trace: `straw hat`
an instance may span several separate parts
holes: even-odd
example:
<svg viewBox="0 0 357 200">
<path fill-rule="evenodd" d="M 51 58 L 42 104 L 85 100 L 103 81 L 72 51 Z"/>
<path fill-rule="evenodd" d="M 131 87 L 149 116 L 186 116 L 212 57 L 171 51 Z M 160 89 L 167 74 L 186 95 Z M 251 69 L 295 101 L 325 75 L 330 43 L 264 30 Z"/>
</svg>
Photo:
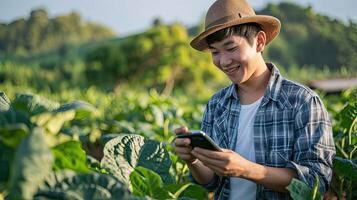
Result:
<svg viewBox="0 0 357 200">
<path fill-rule="evenodd" d="M 193 39 L 190 44 L 193 48 L 200 51 L 204 51 L 208 49 L 208 45 L 206 42 L 206 37 L 211 34 L 225 28 L 236 25 L 247 23 L 256 23 L 260 25 L 263 30 L 266 34 L 266 45 L 270 42 L 279 34 L 280 30 L 280 21 L 276 18 L 271 16 L 263 15 L 256 15 L 254 9 L 244 0 L 216 0 L 211 6 L 208 10 L 206 15 L 205 22 L 205 30 Z"/>
</svg>

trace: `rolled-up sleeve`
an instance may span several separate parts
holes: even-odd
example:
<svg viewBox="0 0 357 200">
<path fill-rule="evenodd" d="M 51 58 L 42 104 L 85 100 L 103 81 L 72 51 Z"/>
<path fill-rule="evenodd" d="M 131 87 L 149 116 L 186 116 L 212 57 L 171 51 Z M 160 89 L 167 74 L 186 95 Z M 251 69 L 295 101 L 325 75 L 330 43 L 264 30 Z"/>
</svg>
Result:
<svg viewBox="0 0 357 200">
<path fill-rule="evenodd" d="M 319 186 L 319 190 L 322 194 L 327 190 L 332 177 L 332 164 L 335 154 L 335 149 L 330 118 L 327 112 L 318 96 L 313 96 L 308 100 L 299 108 L 295 117 L 295 140 L 293 154 L 293 160 L 288 162 L 287 167 L 290 168 L 296 169 L 298 175 L 298 179 L 306 183 L 309 187 L 313 187 L 315 178 L 318 177 L 320 183 Z"/>
</svg>

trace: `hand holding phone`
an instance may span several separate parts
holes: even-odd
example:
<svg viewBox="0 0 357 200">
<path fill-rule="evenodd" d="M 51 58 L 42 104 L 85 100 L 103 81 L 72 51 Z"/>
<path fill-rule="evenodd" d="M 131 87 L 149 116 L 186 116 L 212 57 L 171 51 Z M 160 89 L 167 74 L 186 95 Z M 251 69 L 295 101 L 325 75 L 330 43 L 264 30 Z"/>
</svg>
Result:
<svg viewBox="0 0 357 200">
<path fill-rule="evenodd" d="M 192 148 L 197 147 L 215 151 L 222 151 L 220 147 L 205 133 L 202 131 L 190 131 L 190 133 L 189 134 L 185 134 L 177 135 L 177 138 L 189 138 L 191 142 L 190 143 L 190 144 Z"/>
</svg>

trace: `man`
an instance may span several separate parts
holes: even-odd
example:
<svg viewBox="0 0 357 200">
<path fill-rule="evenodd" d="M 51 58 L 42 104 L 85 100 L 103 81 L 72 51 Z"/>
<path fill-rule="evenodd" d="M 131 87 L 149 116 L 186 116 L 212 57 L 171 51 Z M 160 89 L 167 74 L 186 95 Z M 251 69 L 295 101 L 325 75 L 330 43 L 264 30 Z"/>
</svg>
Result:
<svg viewBox="0 0 357 200">
<path fill-rule="evenodd" d="M 215 192 L 215 199 L 291 199 L 285 188 L 293 178 L 297 178 L 312 187 L 316 176 L 320 182 L 319 192 L 326 192 L 332 175 L 332 162 L 335 152 L 329 116 L 317 94 L 305 87 L 283 78 L 276 67 L 271 63 L 265 63 L 262 53 L 266 45 L 274 39 L 280 32 L 280 21 L 272 16 L 257 15 L 248 3 L 244 0 L 217 0 L 209 9 L 206 15 L 205 30 L 191 41 L 191 45 L 195 50 L 211 52 L 213 62 L 232 81 L 232 85 L 223 89 L 214 95 L 208 103 L 204 113 L 201 130 L 205 132 L 222 148 L 222 152 L 211 151 L 200 148 L 190 148 L 190 139 L 176 139 L 174 143 L 177 155 L 187 163 L 194 181 Z M 175 130 L 176 134 L 188 134 L 187 126 Z"/>
</svg>

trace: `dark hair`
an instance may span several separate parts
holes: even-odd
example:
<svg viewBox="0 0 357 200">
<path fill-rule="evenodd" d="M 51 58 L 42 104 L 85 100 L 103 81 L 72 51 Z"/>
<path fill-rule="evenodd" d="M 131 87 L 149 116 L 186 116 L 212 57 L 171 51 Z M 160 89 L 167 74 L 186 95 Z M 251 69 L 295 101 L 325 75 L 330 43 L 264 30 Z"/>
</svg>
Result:
<svg viewBox="0 0 357 200">
<path fill-rule="evenodd" d="M 253 46 L 253 40 L 257 33 L 262 30 L 262 29 L 259 24 L 255 23 L 245 23 L 247 24 L 242 24 L 229 27 L 218 31 L 211 34 L 206 37 L 206 41 L 208 45 L 221 41 L 227 37 L 234 35 L 238 35 L 243 37 L 247 39 L 248 43 Z"/>
</svg>

